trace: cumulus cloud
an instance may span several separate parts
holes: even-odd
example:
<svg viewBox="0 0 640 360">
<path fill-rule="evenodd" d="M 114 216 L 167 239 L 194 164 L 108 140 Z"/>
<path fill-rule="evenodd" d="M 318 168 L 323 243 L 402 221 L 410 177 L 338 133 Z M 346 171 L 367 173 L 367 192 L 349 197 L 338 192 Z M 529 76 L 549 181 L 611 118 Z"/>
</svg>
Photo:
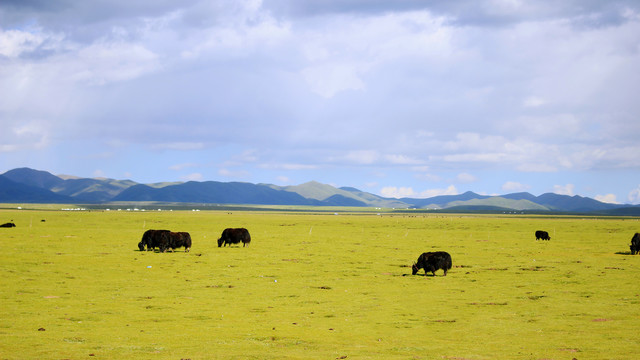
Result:
<svg viewBox="0 0 640 360">
<path fill-rule="evenodd" d="M 616 195 L 614 194 L 608 194 L 604 195 L 597 195 L 593 198 L 601 202 L 615 204 L 619 204 L 619 203 L 616 198 Z"/>
<path fill-rule="evenodd" d="M 53 39 L 58 40 L 57 36 L 42 33 L 40 29 L 18 30 L 4 30 L 0 27 L 0 55 L 9 58 L 16 58 L 24 54 L 30 53 L 41 47 L 44 43 L 53 38 Z"/>
<path fill-rule="evenodd" d="M 553 193 L 555 193 L 561 195 L 566 195 L 573 196 L 574 194 L 574 190 L 575 186 L 572 184 L 568 184 L 564 185 L 554 185 L 553 189 Z"/>
<path fill-rule="evenodd" d="M 450 185 L 450 186 L 444 189 L 430 189 L 419 192 L 414 191 L 412 187 L 395 187 L 391 186 L 382 188 L 380 192 L 382 196 L 386 197 L 397 198 L 409 197 L 414 198 L 428 198 L 443 195 L 457 195 L 458 191 L 454 185 Z"/>
<path fill-rule="evenodd" d="M 628 195 L 628 201 L 633 204 L 640 204 L 640 185 L 638 185 L 635 189 L 631 190 Z"/>
<path fill-rule="evenodd" d="M 202 174 L 200 173 L 193 173 L 185 175 L 184 175 L 179 178 L 184 181 L 202 181 L 204 178 Z"/>
<path fill-rule="evenodd" d="M 249 181 L 265 182 L 276 177 L 272 170 L 301 171 L 311 178 L 351 177 L 354 186 L 363 186 L 380 173 L 397 181 L 390 193 L 422 195 L 423 181 L 434 182 L 441 192 L 450 191 L 442 182 L 488 184 L 482 170 L 506 174 L 487 188 L 473 191 L 492 193 L 501 187 L 517 189 L 521 186 L 504 182 L 520 174 L 554 173 L 554 180 L 542 178 L 526 190 L 543 192 L 556 181 L 588 188 L 579 172 L 590 171 L 604 178 L 612 168 L 638 176 L 640 146 L 634 136 L 640 132 L 638 94 L 640 81 L 639 63 L 640 6 L 637 1 L 496 1 L 309 1 L 275 0 L 133 2 L 121 0 L 82 1 L 2 2 L 0 12 L 0 120 L 5 130 L 0 136 L 0 154 L 7 165 L 47 155 L 62 159 L 78 153 L 110 152 L 127 164 L 127 147 L 136 148 L 140 163 L 161 173 L 168 168 L 164 158 L 181 159 L 170 163 L 222 164 L 223 171 L 200 169 L 204 179 L 239 176 Z M 612 194 L 617 184 L 611 178 L 605 188 L 592 194 Z M 94 166 L 89 160 L 73 163 L 86 174 Z M 559 191 L 572 194 L 575 189 L 562 186 Z M 620 200 L 628 194 L 615 193 Z M 241 167 L 244 172 L 229 171 Z"/>
<path fill-rule="evenodd" d="M 423 198 L 427 198 L 436 196 L 445 195 L 458 195 L 459 193 L 455 186 L 451 185 L 444 189 L 432 189 L 426 190 L 421 192 L 419 197 Z"/>
</svg>

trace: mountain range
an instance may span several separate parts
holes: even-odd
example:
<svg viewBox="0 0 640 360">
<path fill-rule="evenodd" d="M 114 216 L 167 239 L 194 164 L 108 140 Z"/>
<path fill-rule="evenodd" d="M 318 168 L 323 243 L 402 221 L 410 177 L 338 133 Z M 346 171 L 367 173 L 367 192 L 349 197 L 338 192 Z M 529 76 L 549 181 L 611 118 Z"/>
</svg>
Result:
<svg viewBox="0 0 640 360">
<path fill-rule="evenodd" d="M 470 191 L 457 195 L 447 195 L 428 198 L 386 198 L 349 187 L 339 188 L 313 181 L 293 186 L 280 186 L 269 184 L 255 184 L 243 182 L 191 181 L 185 182 L 142 184 L 129 180 L 118 180 L 102 178 L 82 178 L 65 175 L 56 176 L 46 171 L 23 168 L 17 168 L 0 175 L 0 203 L 45 203 L 100 204 L 124 202 L 143 202 L 221 204 L 266 205 L 339 206 L 458 211 L 547 213 L 552 212 L 588 213 L 608 215 L 640 216 L 640 206 L 603 203 L 587 197 L 562 195 L 547 193 L 537 196 L 525 192 L 494 196 L 480 195 Z"/>
</svg>

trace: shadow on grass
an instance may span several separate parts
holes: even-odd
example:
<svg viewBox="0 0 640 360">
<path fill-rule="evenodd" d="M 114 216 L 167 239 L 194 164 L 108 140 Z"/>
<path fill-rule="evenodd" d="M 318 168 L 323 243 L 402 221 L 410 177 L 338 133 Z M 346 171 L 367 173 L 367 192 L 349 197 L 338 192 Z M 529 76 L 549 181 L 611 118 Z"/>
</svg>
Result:
<svg viewBox="0 0 640 360">
<path fill-rule="evenodd" d="M 152 250 L 132 250 L 133 252 L 138 253 L 154 253 L 158 254 L 159 253 L 163 253 L 158 249 L 154 249 Z M 163 252 L 167 254 L 172 253 L 189 253 L 191 252 L 186 252 L 183 250 L 168 251 L 170 250 Z M 203 254 L 196 254 L 194 255 L 200 256 Z"/>
<path fill-rule="evenodd" d="M 407 276 L 425 277 L 432 278 L 436 277 L 441 278 L 439 277 L 444 277 L 446 276 L 441 274 L 439 275 L 434 275 L 430 273 L 428 274 L 417 274 L 413 275 L 411 274 L 405 273 L 400 276 L 406 277 Z"/>
<path fill-rule="evenodd" d="M 616 252 L 615 254 L 620 255 L 632 255 L 631 252 L 632 251 L 618 251 L 620 252 Z"/>
</svg>

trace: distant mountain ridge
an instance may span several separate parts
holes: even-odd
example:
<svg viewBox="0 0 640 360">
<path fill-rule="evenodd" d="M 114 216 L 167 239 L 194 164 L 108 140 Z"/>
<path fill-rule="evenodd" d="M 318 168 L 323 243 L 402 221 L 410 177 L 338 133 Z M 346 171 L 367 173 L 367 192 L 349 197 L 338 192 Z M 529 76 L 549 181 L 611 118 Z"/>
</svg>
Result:
<svg viewBox="0 0 640 360">
<path fill-rule="evenodd" d="M 438 196 L 424 199 L 406 198 L 386 198 L 350 187 L 338 188 L 314 181 L 292 186 L 280 186 L 269 184 L 255 184 L 242 182 L 192 181 L 180 183 L 173 182 L 149 184 L 140 184 L 130 180 L 120 180 L 100 178 L 82 178 L 66 175 L 56 176 L 48 172 L 26 168 L 17 168 L 0 175 L 0 203 L 70 203 L 97 204 L 113 202 L 152 202 L 263 205 L 342 206 L 459 211 L 502 212 L 562 212 L 632 215 L 640 215 L 640 206 L 624 205 L 603 203 L 587 197 L 561 195 L 548 193 L 537 196 L 525 192 L 494 196 L 480 195 L 470 191 L 457 195 Z"/>
</svg>

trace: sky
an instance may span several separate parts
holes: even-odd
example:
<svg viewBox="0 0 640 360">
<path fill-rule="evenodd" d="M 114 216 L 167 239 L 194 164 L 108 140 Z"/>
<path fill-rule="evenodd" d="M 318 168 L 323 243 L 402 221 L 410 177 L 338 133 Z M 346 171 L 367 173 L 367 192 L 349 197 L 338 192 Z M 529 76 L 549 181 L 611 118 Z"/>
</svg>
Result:
<svg viewBox="0 0 640 360">
<path fill-rule="evenodd" d="M 339 187 L 347 186 L 387 197 L 426 197 L 474 192 L 489 195 L 523 192 L 588 196 L 609 203 L 640 204 L 640 0 L 430 0 L 228 0 L 224 1 L 178 0 L 2 0 L 0 10 L 0 174 L 20 166 L 81 177 L 103 177 L 149 183 L 172 181 L 234 181 L 288 185 L 317 181 Z"/>
</svg>

